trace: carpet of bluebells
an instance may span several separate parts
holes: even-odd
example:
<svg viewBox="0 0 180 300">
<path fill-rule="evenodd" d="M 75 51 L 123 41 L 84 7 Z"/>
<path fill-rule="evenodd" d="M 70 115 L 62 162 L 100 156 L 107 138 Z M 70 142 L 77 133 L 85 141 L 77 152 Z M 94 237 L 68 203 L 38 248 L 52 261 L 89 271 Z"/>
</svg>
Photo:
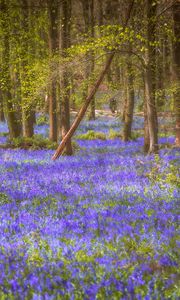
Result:
<svg viewBox="0 0 180 300">
<path fill-rule="evenodd" d="M 74 300 L 89 299 L 118 299 L 180 299 L 178 266 L 180 241 L 178 243 L 178 203 L 179 199 L 178 180 L 178 166 L 180 155 L 178 149 L 161 149 L 159 156 L 143 156 L 143 139 L 139 138 L 135 141 L 124 143 L 120 139 L 108 140 L 76 140 L 80 147 L 80 151 L 72 157 L 60 157 L 55 163 L 51 159 L 53 150 L 0 150 L 0 299 L 46 299 L 70 299 Z M 83 123 L 79 129 L 79 133 L 84 133 L 88 130 L 103 131 L 107 133 L 110 128 L 118 131 L 121 125 L 118 120 L 101 118 L 99 120 Z M 49 128 L 45 125 L 36 127 L 36 132 L 46 135 Z M 140 129 L 143 125 L 142 118 L 136 118 L 133 129 Z M 161 138 L 161 144 L 169 142 L 173 143 L 173 137 Z M 5 124 L 0 123 L 0 132 L 4 132 L 8 129 Z M 6 136 L 0 136 L 0 143 L 5 142 Z"/>
</svg>

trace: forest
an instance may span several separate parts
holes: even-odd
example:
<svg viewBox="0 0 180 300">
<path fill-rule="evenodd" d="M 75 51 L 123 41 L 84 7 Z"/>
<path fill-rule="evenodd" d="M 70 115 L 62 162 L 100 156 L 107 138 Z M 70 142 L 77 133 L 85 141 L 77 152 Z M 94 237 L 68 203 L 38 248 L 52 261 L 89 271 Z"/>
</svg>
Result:
<svg viewBox="0 0 180 300">
<path fill-rule="evenodd" d="M 180 0 L 0 0 L 0 300 L 94 300 L 152 300 L 180 299 L 179 249 L 180 147 Z"/>
</svg>

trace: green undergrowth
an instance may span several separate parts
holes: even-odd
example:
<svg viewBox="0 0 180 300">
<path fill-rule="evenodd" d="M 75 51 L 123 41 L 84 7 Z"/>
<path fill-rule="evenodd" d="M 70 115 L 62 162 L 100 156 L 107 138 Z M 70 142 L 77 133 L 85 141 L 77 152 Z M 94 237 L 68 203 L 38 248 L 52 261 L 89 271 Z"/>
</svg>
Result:
<svg viewBox="0 0 180 300">
<path fill-rule="evenodd" d="M 49 138 L 44 138 L 42 135 L 34 135 L 33 137 L 29 138 L 23 137 L 13 138 L 11 142 L 12 144 L 15 148 L 19 148 L 35 150 L 44 149 L 44 148 L 49 149 L 56 149 L 58 145 L 56 142 L 53 142 L 48 139 Z"/>
<path fill-rule="evenodd" d="M 92 130 L 88 130 L 87 133 L 78 135 L 75 137 L 76 139 L 87 140 L 92 140 L 97 139 L 106 140 L 106 135 L 102 132 L 96 132 Z"/>
</svg>

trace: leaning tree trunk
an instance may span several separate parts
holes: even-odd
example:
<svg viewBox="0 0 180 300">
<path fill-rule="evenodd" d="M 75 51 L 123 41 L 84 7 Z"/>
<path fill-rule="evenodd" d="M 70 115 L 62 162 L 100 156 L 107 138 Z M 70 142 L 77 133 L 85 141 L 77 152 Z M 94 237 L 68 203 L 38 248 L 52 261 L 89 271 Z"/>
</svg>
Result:
<svg viewBox="0 0 180 300">
<path fill-rule="evenodd" d="M 106 62 L 106 64 L 104 68 L 100 74 L 99 77 L 94 85 L 91 90 L 85 101 L 84 105 L 81 108 L 76 118 L 71 127 L 61 142 L 52 158 L 54 160 L 58 158 L 62 153 L 63 152 L 66 145 L 73 135 L 79 125 L 85 114 L 89 105 L 91 102 L 94 96 L 105 76 L 110 66 L 112 61 L 115 54 L 115 51 L 112 51 L 112 53 L 108 58 Z M 132 0 L 130 4 L 129 5 L 125 22 L 123 27 L 124 31 L 126 27 L 130 18 L 132 9 L 134 4 L 134 0 Z"/>
<path fill-rule="evenodd" d="M 133 79 L 132 60 L 132 55 L 130 55 L 127 61 L 127 90 L 128 88 L 127 95 L 127 104 L 125 112 L 125 120 L 123 134 L 123 140 L 126 141 L 130 140 L 131 138 L 131 134 L 133 118 L 134 106 L 134 96 L 135 98 L 134 92 Z M 131 49 L 128 50 L 131 52 Z"/>
<path fill-rule="evenodd" d="M 80 110 L 75 120 L 70 129 L 64 137 L 62 141 L 58 147 L 55 153 L 52 158 L 54 160 L 58 158 L 62 153 L 67 143 L 71 138 L 79 125 L 85 114 L 89 105 L 100 85 L 111 63 L 115 53 L 112 53 L 109 57 L 106 63 L 105 67 L 102 71 L 98 79 L 95 84 L 92 88 L 87 98 L 86 99 L 84 104 Z"/>
<path fill-rule="evenodd" d="M 173 5 L 173 12 L 174 32 L 174 36 L 176 40 L 173 44 L 173 52 L 172 50 L 173 55 L 172 60 L 173 58 L 172 65 L 172 75 L 173 83 L 175 83 L 176 87 L 174 94 L 174 107 L 176 122 L 176 137 L 175 142 L 176 146 L 180 147 L 180 89 L 179 85 L 180 75 L 180 41 L 179 43 L 180 35 L 180 2 L 178 2 Z"/>
<path fill-rule="evenodd" d="M 147 26 L 147 41 L 145 57 L 145 64 L 146 62 L 144 75 L 145 87 L 145 94 L 147 106 L 147 114 L 148 124 L 150 143 L 148 151 L 150 153 L 156 153 L 158 150 L 158 126 L 156 106 L 155 99 L 155 81 L 156 77 L 155 72 L 155 44 L 154 46 L 155 40 L 155 23 L 156 9 L 156 5 L 152 5 L 152 1 L 150 0 L 146 0 L 145 5 L 146 10 Z"/>
</svg>

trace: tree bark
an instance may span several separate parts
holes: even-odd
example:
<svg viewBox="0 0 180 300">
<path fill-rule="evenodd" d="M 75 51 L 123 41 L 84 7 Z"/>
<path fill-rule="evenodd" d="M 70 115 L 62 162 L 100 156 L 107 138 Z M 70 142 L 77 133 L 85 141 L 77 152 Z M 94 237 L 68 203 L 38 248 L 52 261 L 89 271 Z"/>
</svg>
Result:
<svg viewBox="0 0 180 300">
<path fill-rule="evenodd" d="M 147 106 L 147 114 L 149 134 L 150 139 L 150 143 L 148 152 L 151 153 L 156 153 L 158 150 L 158 125 L 156 108 L 155 97 L 155 78 L 156 80 L 155 71 L 155 44 L 154 46 L 155 38 L 155 23 L 156 9 L 156 5 L 152 5 L 152 1 L 150 0 L 146 0 L 145 5 L 146 10 L 147 26 L 147 40 L 145 58 L 145 63 L 146 63 L 144 75 L 145 76 L 144 81 L 145 79 L 145 94 Z"/>
<path fill-rule="evenodd" d="M 180 41 L 179 43 L 180 35 L 180 2 L 178 2 L 173 5 L 173 13 L 174 33 L 175 41 L 173 44 L 173 55 L 172 60 L 173 58 L 172 67 L 172 76 L 173 82 L 176 86 L 176 88 L 174 94 L 174 107 L 176 122 L 175 145 L 180 148 L 180 89 L 179 85 L 180 75 Z"/>
<path fill-rule="evenodd" d="M 22 19 L 23 41 L 21 46 L 22 50 L 22 59 L 21 68 L 20 72 L 22 73 L 21 76 L 22 80 L 25 81 L 25 85 L 28 85 L 28 74 L 27 76 L 26 70 L 30 63 L 31 49 L 30 50 L 31 46 L 30 43 L 31 43 L 29 35 L 31 24 L 30 20 L 31 16 L 31 1 L 29 0 L 22 0 L 22 5 L 26 7 L 26 9 L 22 9 L 22 13 L 23 21 Z M 32 108 L 32 104 L 28 105 L 27 106 L 28 96 L 28 91 L 24 89 L 23 90 L 22 94 L 21 92 L 22 102 L 22 129 L 23 137 L 32 137 L 34 133 L 34 113 Z M 23 82 L 21 82 L 21 85 L 23 85 Z"/>
<path fill-rule="evenodd" d="M 2 94 L 0 90 L 0 122 L 4 122 L 5 120 L 4 112 L 3 107 L 3 105 Z"/>
<path fill-rule="evenodd" d="M 17 115 L 15 110 L 15 106 L 13 102 L 11 91 L 12 85 L 10 73 L 10 42 L 9 38 L 10 38 L 8 19 L 8 9 L 7 5 L 5 1 L 1 0 L 0 7 L 0 8 L 2 12 L 4 28 L 3 27 L 4 31 L 2 47 L 3 47 L 2 52 L 3 59 L 2 72 L 4 79 L 5 86 L 1 87 L 2 93 L 4 112 L 6 116 L 9 131 L 10 139 L 17 138 L 21 133 L 21 121 L 17 119 Z"/>
<path fill-rule="evenodd" d="M 150 139 L 149 132 L 148 123 L 147 108 L 147 100 L 146 102 L 147 98 L 146 100 L 145 89 L 144 91 L 144 152 L 147 153 L 148 153 L 150 145 Z"/>
<path fill-rule="evenodd" d="M 94 39 L 94 27 L 95 23 L 94 16 L 94 0 L 82 0 L 83 9 L 83 13 L 85 26 L 85 33 L 90 35 L 92 39 L 93 37 Z M 86 69 L 86 79 L 88 80 L 90 76 L 91 75 L 93 74 L 95 65 L 94 60 L 93 53 L 91 52 L 86 55 L 87 62 Z M 91 120 L 95 119 L 95 99 L 93 98 L 91 102 L 90 107 L 89 120 Z M 87 92 L 86 90 L 86 94 L 87 96 Z M 87 89 L 88 91 L 88 86 Z"/>
<path fill-rule="evenodd" d="M 130 140 L 131 138 L 131 134 L 133 118 L 134 104 L 134 89 L 133 82 L 132 63 L 132 56 L 131 54 L 128 58 L 127 63 L 127 90 L 128 88 L 127 95 L 128 93 L 127 106 L 125 112 L 125 119 L 123 135 L 123 140 L 126 141 Z M 131 48 L 130 51 L 131 53 Z"/>
<path fill-rule="evenodd" d="M 65 137 L 70 128 L 70 100 L 69 102 L 70 94 L 70 78 L 69 74 L 68 69 L 63 69 L 60 82 L 60 86 L 62 90 L 61 101 L 61 127 L 62 139 Z M 64 0 L 62 3 L 62 13 L 61 40 L 61 48 L 63 56 L 66 57 L 65 53 L 66 49 L 70 46 L 70 33 L 71 11 L 71 0 Z M 66 144 L 66 148 L 65 151 L 66 155 L 72 155 L 73 151 L 72 148 L 71 139 L 69 139 Z"/>
<path fill-rule="evenodd" d="M 52 59 L 57 53 L 58 55 L 59 45 L 59 5 L 56 0 L 47 0 L 48 9 L 49 23 L 49 30 L 48 34 L 49 42 L 49 50 L 50 58 Z M 51 80 L 49 90 L 49 139 L 52 141 L 57 141 L 57 100 L 56 96 L 57 80 L 55 74 L 53 73 L 54 69 L 54 62 L 53 64 L 51 60 Z"/>
</svg>

